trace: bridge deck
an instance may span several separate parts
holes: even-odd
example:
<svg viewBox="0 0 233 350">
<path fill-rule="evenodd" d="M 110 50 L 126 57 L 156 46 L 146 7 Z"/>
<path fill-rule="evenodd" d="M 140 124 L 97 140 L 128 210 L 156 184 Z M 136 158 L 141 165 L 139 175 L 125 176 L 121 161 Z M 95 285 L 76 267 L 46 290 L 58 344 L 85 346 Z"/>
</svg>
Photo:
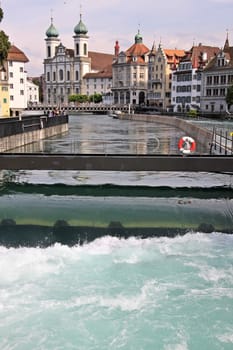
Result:
<svg viewBox="0 0 233 350">
<path fill-rule="evenodd" d="M 133 155 L 129 154 L 125 155 L 107 154 L 63 154 L 13 153 L 9 154 L 5 153 L 0 153 L 0 170 L 6 169 L 11 170 L 19 170 L 23 169 L 32 170 L 78 170 L 101 171 L 171 171 L 194 172 L 222 172 L 233 173 L 233 156 L 224 156 L 194 155 L 185 156 L 179 155 Z"/>
</svg>

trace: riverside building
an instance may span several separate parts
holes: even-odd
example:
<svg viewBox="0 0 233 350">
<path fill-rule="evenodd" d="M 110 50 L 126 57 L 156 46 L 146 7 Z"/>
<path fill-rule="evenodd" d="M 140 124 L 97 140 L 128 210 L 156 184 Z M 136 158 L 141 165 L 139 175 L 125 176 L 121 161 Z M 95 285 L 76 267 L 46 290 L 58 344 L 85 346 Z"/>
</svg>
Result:
<svg viewBox="0 0 233 350">
<path fill-rule="evenodd" d="M 176 112 L 187 112 L 191 110 L 200 110 L 201 102 L 201 94 L 202 76 L 203 70 L 208 63 L 212 58 L 216 56 L 220 49 L 217 47 L 207 46 L 200 44 L 197 46 L 193 46 L 190 50 L 185 52 L 185 55 L 176 66 L 175 64 L 172 75 L 172 92 L 171 96 L 173 111 Z"/>
<path fill-rule="evenodd" d="M 19 49 L 14 45 L 9 48 L 7 60 L 8 68 L 8 79 L 9 95 L 10 103 L 9 101 L 10 111 L 10 116 L 16 116 L 20 115 L 23 110 L 27 107 L 27 73 L 25 68 L 25 64 L 29 61 L 26 55 Z"/>
<path fill-rule="evenodd" d="M 226 96 L 228 88 L 233 85 L 233 47 L 230 47 L 228 38 L 228 34 L 225 43 L 224 48 L 220 50 L 217 54 L 208 64 L 203 71 L 202 87 L 201 110 L 206 113 L 226 113 L 233 112 L 233 106 L 231 106 L 231 110 L 228 112 L 228 107 L 226 101 Z"/>
<path fill-rule="evenodd" d="M 112 72 L 113 80 L 112 84 L 113 100 L 115 104 L 140 105 L 146 103 L 146 99 L 148 78 L 148 59 L 149 51 L 148 47 L 144 45 L 142 37 L 139 30 L 135 36 L 135 40 L 133 45 L 128 49 L 124 51 L 119 52 L 120 50 L 118 42 L 116 42 L 115 49 L 115 55 L 112 66 Z"/>
<path fill-rule="evenodd" d="M 101 79 L 103 79 L 102 84 L 97 84 L 97 77 L 88 75 L 91 73 L 99 73 L 106 70 L 111 66 L 113 55 L 102 53 L 89 51 L 89 42 L 88 29 L 82 20 L 82 16 L 80 13 L 80 21 L 74 28 L 73 45 L 72 49 L 66 48 L 61 42 L 59 38 L 59 34 L 53 23 L 53 19 L 51 19 L 51 24 L 46 33 L 46 57 L 44 60 L 44 75 L 45 79 L 44 86 L 44 103 L 47 105 L 55 105 L 60 106 L 67 105 L 69 101 L 69 96 L 75 94 L 107 93 L 109 90 L 111 75 L 111 71 L 106 77 L 103 73 Z"/>
<path fill-rule="evenodd" d="M 5 61 L 1 67 L 0 70 L 0 118 L 9 117 L 10 115 L 9 95 L 8 73 L 8 65 L 6 61 Z"/>
<path fill-rule="evenodd" d="M 172 72 L 174 68 L 180 61 L 184 57 L 185 53 L 185 50 L 169 49 L 165 49 L 164 50 L 160 42 L 158 49 L 155 48 L 154 44 L 149 54 L 148 73 L 148 82 L 147 103 L 148 105 L 156 107 L 163 110 L 171 108 L 171 98 L 172 76 Z"/>
</svg>

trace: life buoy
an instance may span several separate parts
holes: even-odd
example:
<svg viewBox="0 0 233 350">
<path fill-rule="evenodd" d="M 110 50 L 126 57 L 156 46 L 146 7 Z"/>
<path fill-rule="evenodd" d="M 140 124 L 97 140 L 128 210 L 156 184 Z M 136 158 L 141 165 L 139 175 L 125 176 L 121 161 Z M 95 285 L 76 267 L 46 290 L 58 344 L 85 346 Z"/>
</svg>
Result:
<svg viewBox="0 0 233 350">
<path fill-rule="evenodd" d="M 188 154 L 193 153 L 196 149 L 196 143 L 194 139 L 188 136 L 181 137 L 178 143 L 178 147 L 180 151 L 184 154 Z"/>
</svg>

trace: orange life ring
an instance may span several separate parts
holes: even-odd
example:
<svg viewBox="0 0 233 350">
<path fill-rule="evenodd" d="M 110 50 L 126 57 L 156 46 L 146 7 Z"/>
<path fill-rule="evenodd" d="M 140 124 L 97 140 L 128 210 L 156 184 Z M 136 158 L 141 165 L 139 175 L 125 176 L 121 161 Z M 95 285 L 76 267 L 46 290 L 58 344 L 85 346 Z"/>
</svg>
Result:
<svg viewBox="0 0 233 350">
<path fill-rule="evenodd" d="M 196 143 L 194 139 L 188 136 L 181 137 L 178 143 L 178 147 L 180 151 L 184 154 L 188 154 L 193 153 L 196 149 Z"/>
</svg>

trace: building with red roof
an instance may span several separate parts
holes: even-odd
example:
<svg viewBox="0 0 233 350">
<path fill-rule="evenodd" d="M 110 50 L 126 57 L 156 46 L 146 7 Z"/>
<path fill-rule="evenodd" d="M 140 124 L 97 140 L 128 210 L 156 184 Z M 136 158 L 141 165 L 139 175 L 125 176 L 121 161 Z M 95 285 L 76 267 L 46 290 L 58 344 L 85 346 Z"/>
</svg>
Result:
<svg viewBox="0 0 233 350">
<path fill-rule="evenodd" d="M 233 86 L 233 47 L 229 45 L 228 33 L 227 36 L 224 47 L 220 50 L 217 53 L 208 63 L 205 67 L 203 71 L 202 86 L 201 110 L 206 113 L 216 113 L 233 114 L 233 106 L 228 106 L 226 100 L 226 96 L 229 88 Z"/>
<path fill-rule="evenodd" d="M 220 49 L 216 47 L 204 45 L 200 44 L 196 46 L 194 45 L 190 50 L 185 52 L 185 55 L 179 63 L 178 65 L 174 66 L 172 77 L 172 102 L 171 102 L 174 112 L 186 112 L 192 110 L 200 110 L 201 103 L 202 85 L 202 79 L 203 69 L 207 66 L 209 61 L 219 53 Z"/>
<path fill-rule="evenodd" d="M 113 95 L 113 99 L 115 104 L 131 104 L 136 105 L 141 104 L 145 104 L 146 100 L 147 89 L 148 73 L 148 57 L 149 51 L 148 47 L 144 45 L 142 36 L 139 31 L 135 36 L 135 40 L 133 45 L 128 49 L 124 51 L 119 52 L 119 47 L 118 42 L 116 42 L 115 51 L 115 56 L 112 67 L 113 80 L 112 87 Z"/>
<path fill-rule="evenodd" d="M 185 55 L 185 51 L 177 49 L 163 49 L 161 42 L 157 50 L 154 44 L 149 54 L 148 75 L 148 88 L 147 101 L 148 105 L 156 107 L 159 109 L 167 109 L 171 107 L 171 98 L 172 76 L 172 72 L 174 68 L 181 60 Z"/>
</svg>

